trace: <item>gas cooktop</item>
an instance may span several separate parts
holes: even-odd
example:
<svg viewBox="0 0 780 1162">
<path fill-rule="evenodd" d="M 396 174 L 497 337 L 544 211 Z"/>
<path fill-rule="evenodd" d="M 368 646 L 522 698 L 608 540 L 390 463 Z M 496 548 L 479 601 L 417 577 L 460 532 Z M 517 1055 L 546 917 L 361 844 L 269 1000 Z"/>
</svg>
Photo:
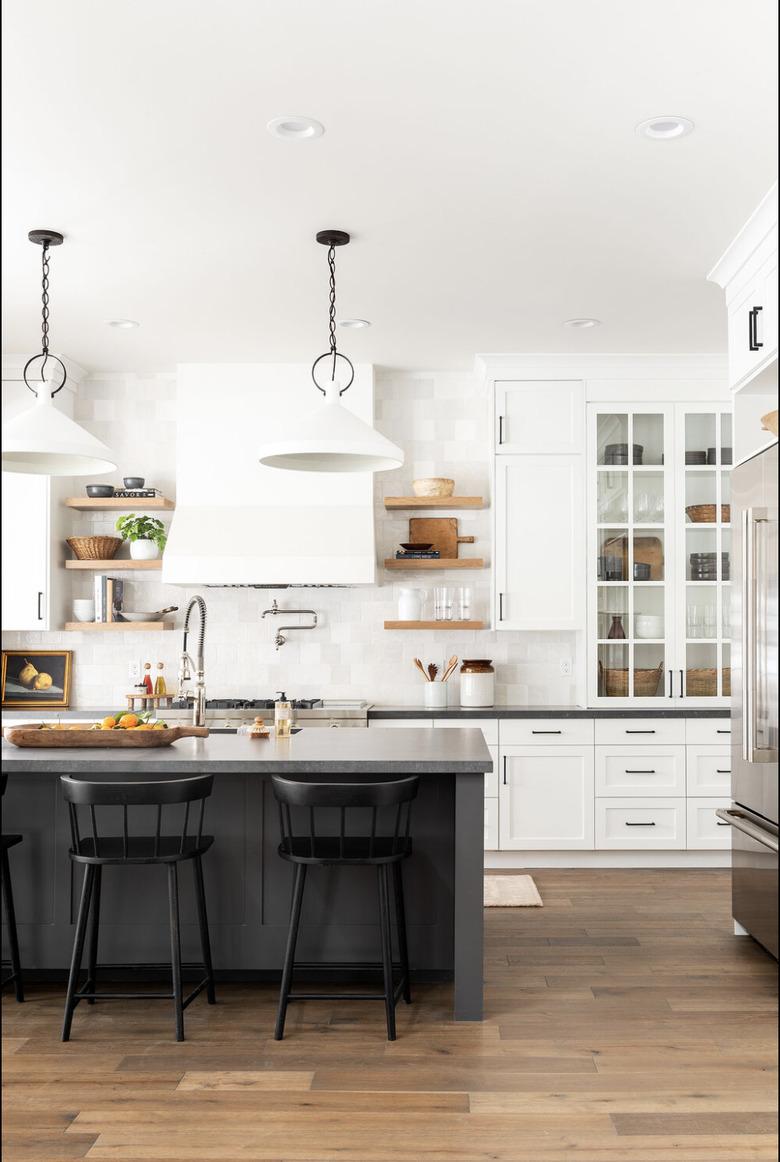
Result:
<svg viewBox="0 0 780 1162">
<path fill-rule="evenodd" d="M 230 698 L 223 699 L 206 699 L 206 709 L 255 710 L 274 710 L 275 699 L 252 699 Z M 323 705 L 322 699 L 301 699 L 289 700 L 293 709 L 314 709 Z"/>
</svg>

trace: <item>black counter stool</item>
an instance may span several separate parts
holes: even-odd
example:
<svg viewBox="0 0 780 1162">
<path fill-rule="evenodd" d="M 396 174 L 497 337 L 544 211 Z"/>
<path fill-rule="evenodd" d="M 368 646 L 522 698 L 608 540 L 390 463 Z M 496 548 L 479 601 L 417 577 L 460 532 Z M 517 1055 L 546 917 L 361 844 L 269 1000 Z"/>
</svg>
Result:
<svg viewBox="0 0 780 1162">
<path fill-rule="evenodd" d="M 96 999 L 170 999 L 174 1000 L 176 1041 L 184 1041 L 183 1011 L 204 988 L 210 1005 L 215 999 L 201 857 L 211 847 L 214 837 L 202 834 L 205 802 L 212 790 L 212 774 L 166 781 L 95 782 L 62 776 L 60 780 L 69 808 L 72 846 L 69 855 L 73 862 L 86 865 L 77 921 L 67 992 L 62 1040 L 69 1041 L 74 1010 L 81 999 L 93 1004 Z M 172 993 L 95 993 L 102 869 L 105 865 L 131 866 L 163 863 L 167 868 L 172 976 Z M 178 864 L 187 859 L 193 864 L 205 976 L 185 999 L 182 994 L 178 874 Z M 130 808 L 157 808 L 154 835 L 130 833 Z M 98 807 L 101 811 L 101 824 L 107 815 L 121 816 L 121 835 L 109 835 L 98 827 Z M 82 989 L 76 989 L 91 910 L 88 958 L 88 977 Z M 181 816 L 178 827 L 174 819 L 174 834 L 163 834 L 163 807 L 168 823 L 172 814 Z M 197 813 L 197 826 L 190 835 L 190 817 Z"/>
<path fill-rule="evenodd" d="M 2 891 L 10 949 L 11 973 L 2 979 L 2 989 L 14 982 L 16 1002 L 24 1002 L 24 992 L 20 964 L 18 940 L 8 854 L 10 848 L 22 842 L 23 836 L 18 834 L 2 834 Z M 7 774 L 2 774 L 2 795 L 6 794 Z"/>
<path fill-rule="evenodd" d="M 274 1039 L 282 1040 L 288 1002 L 300 1000 L 383 1000 L 385 1004 L 388 1040 L 396 1040 L 395 1008 L 400 996 L 411 1003 L 406 927 L 401 862 L 411 854 L 410 821 L 412 800 L 416 797 L 419 781 L 417 776 L 401 778 L 358 776 L 334 776 L 327 780 L 304 780 L 273 775 L 271 784 L 279 806 L 281 829 L 280 857 L 296 865 L 291 914 Z M 291 988 L 306 875 L 309 865 L 329 866 L 366 865 L 377 867 L 382 960 L 376 967 L 383 972 L 384 992 L 377 994 L 291 993 Z M 400 979 L 394 986 L 390 897 L 394 896 L 400 963 Z"/>
</svg>

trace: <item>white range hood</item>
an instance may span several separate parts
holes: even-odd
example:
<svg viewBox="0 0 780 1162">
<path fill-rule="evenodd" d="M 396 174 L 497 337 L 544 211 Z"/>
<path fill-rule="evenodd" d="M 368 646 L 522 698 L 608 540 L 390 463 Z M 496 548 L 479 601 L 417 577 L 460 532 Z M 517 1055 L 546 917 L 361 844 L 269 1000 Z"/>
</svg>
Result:
<svg viewBox="0 0 780 1162">
<path fill-rule="evenodd" d="M 375 582 L 373 479 L 372 473 L 314 473 L 276 470 L 258 463 L 259 446 L 289 436 L 291 425 L 312 411 L 320 397 L 311 380 L 311 367 L 301 364 L 188 364 L 177 367 L 177 473 L 176 506 L 163 559 L 162 582 L 185 585 L 351 585 Z M 369 424 L 373 421 L 373 367 L 357 364 L 354 383 L 343 399 L 344 405 Z"/>
</svg>

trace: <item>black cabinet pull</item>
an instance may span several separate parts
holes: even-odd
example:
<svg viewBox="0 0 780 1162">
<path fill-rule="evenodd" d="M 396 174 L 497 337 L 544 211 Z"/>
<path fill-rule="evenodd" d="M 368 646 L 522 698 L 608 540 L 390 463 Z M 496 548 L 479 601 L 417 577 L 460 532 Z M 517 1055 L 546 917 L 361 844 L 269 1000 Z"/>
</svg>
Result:
<svg viewBox="0 0 780 1162">
<path fill-rule="evenodd" d="M 507 757 L 505 754 L 503 757 L 503 785 L 507 786 Z"/>
<path fill-rule="evenodd" d="M 764 344 L 758 340 L 757 334 L 758 314 L 763 308 L 759 306 L 752 307 L 748 314 L 748 328 L 749 350 L 753 352 L 758 351 L 762 348 Z"/>
<path fill-rule="evenodd" d="M 652 775 L 657 772 L 653 769 L 644 770 L 640 769 L 626 769 L 625 773 L 629 775 Z"/>
<path fill-rule="evenodd" d="M 642 730 L 634 729 L 626 729 L 625 732 L 627 734 L 652 734 L 656 733 L 655 729 Z"/>
<path fill-rule="evenodd" d="M 503 621 L 503 599 L 504 595 L 500 591 L 499 596 L 499 621 Z"/>
<path fill-rule="evenodd" d="M 673 670 L 670 668 L 668 672 L 669 676 L 669 692 L 668 697 L 673 698 Z"/>
<path fill-rule="evenodd" d="M 504 418 L 501 414 L 499 417 L 499 436 L 498 441 L 499 445 L 502 445 L 504 441 L 503 436 L 503 430 Z"/>
<path fill-rule="evenodd" d="M 732 769 L 728 768 L 730 769 L 716 769 L 716 773 L 726 773 L 730 774 Z M 729 824 L 724 824 L 727 825 Z"/>
<path fill-rule="evenodd" d="M 561 735 L 563 731 L 559 730 L 540 730 L 532 729 L 532 734 L 539 735 Z"/>
<path fill-rule="evenodd" d="M 716 821 L 716 825 L 722 827 L 726 827 L 730 826 L 728 823 L 720 821 Z"/>
<path fill-rule="evenodd" d="M 37 620 L 44 620 L 42 609 L 42 600 L 44 595 L 42 591 L 39 591 L 37 595 Z"/>
<path fill-rule="evenodd" d="M 680 692 L 679 697 L 682 698 L 684 697 L 684 673 L 683 669 L 679 669 L 680 681 Z"/>
<path fill-rule="evenodd" d="M 718 729 L 720 728 L 716 729 L 716 733 L 721 734 L 731 734 L 731 730 L 729 729 Z"/>
<path fill-rule="evenodd" d="M 655 822 L 625 822 L 625 826 L 630 827 L 652 827 L 656 825 Z"/>
</svg>

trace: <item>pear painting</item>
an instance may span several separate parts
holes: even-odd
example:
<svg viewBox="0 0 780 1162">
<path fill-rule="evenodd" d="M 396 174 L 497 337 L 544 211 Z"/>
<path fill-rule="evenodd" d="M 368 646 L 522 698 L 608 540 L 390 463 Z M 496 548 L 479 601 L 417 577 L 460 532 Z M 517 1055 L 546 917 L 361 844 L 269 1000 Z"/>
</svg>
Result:
<svg viewBox="0 0 780 1162">
<path fill-rule="evenodd" d="M 18 707 L 49 707 L 66 708 L 69 703 L 71 681 L 72 651 L 21 651 L 2 651 L 2 704 L 3 708 Z"/>
</svg>

